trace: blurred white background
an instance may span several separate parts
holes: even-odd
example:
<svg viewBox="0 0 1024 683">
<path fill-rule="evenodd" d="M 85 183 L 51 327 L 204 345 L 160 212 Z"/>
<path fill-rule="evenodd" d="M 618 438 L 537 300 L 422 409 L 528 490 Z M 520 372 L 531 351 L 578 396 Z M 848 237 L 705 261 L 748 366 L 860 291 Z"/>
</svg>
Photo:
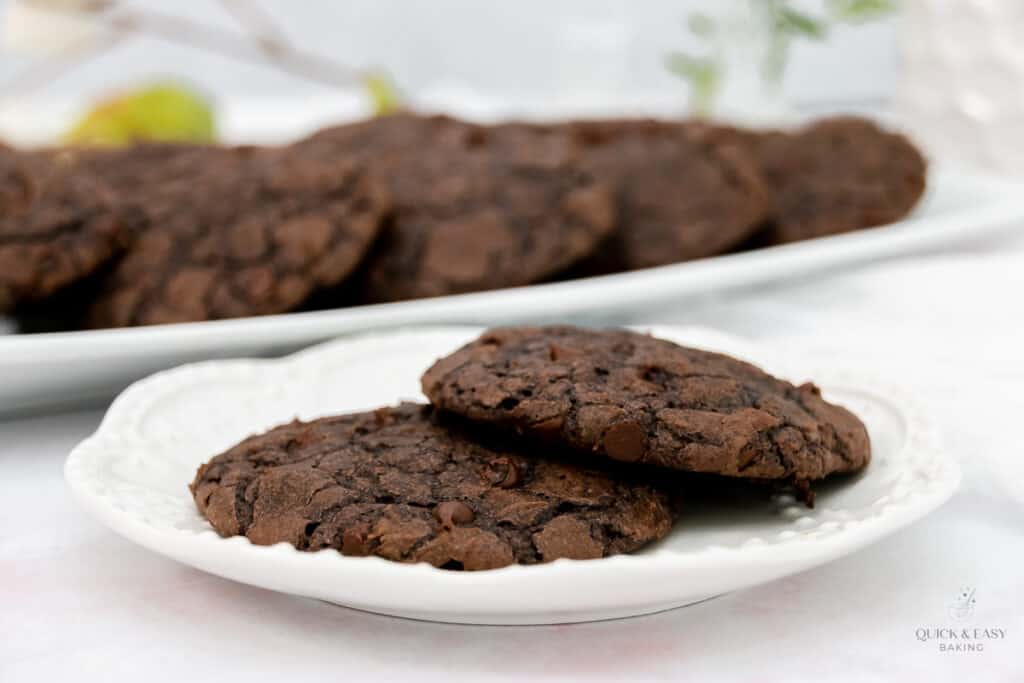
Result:
<svg viewBox="0 0 1024 683">
<path fill-rule="evenodd" d="M 674 50 L 699 51 L 703 47 L 687 26 L 687 17 L 696 10 L 710 14 L 746 11 L 749 0 L 532 0 L 504 3 L 463 0 L 435 0 L 429 3 L 404 0 L 351 0 L 347 2 L 260 0 L 256 2 L 288 38 L 303 49 L 354 66 L 375 66 L 387 69 L 413 102 L 432 108 L 454 108 L 483 117 L 500 107 L 505 113 L 624 111 L 663 113 L 687 111 L 687 84 L 665 69 L 665 56 Z M 226 111 L 229 132 L 233 129 L 231 109 L 241 101 L 273 101 L 273 107 L 287 107 L 297 127 L 305 129 L 330 112 L 347 112 L 352 105 L 346 93 L 256 64 L 149 37 L 134 37 L 29 90 L 5 88 L 30 66 L 32 57 L 10 49 L 46 41 L 37 37 L 9 36 L 0 64 L 0 90 L 4 111 L 0 124 L 23 123 L 29 108 L 37 134 L 44 135 L 74 108 L 109 92 L 161 76 L 182 77 L 211 93 Z M 823 110 L 878 107 L 892 99 L 897 73 L 896 18 L 889 17 L 865 24 L 836 26 L 825 41 L 795 40 L 782 89 L 787 104 L 795 109 Z M 123 5 L 180 16 L 226 31 L 240 32 L 229 4 L 211 0 L 188 0 L 176 3 L 142 0 Z M 1 0 L 0 7 L 9 21 L 14 0 Z M 793 4 L 821 12 L 821 1 Z M 249 129 L 262 125 L 248 112 Z"/>
<path fill-rule="evenodd" d="M 781 85 L 768 93 L 753 84 L 764 61 L 763 46 L 735 22 L 769 6 L 820 18 L 856 0 L 522 0 L 511 4 L 473 0 L 349 0 L 345 2 L 269 0 L 122 0 L 116 7 L 157 15 L 158 23 L 185 20 L 204 29 L 206 43 L 223 38 L 258 56 L 242 59 L 183 44 L 180 25 L 177 40 L 136 32 L 116 42 L 102 34 L 64 66 L 44 67 L 46 49 L 61 42 L 60 32 L 50 25 L 25 23 L 24 9 L 40 2 L 70 5 L 91 0 L 0 0 L 0 137 L 27 143 L 52 142 L 88 106 L 106 95 L 168 77 L 185 81 L 205 92 L 216 104 L 219 128 L 225 140 L 276 141 L 300 135 L 324 124 L 368 114 L 368 103 L 361 89 L 331 86 L 285 72 L 260 59 L 251 41 L 254 28 L 266 27 L 301 51 L 351 67 L 386 69 L 412 106 L 475 118 L 618 114 L 679 115 L 691 110 L 690 84 L 668 71 L 665 59 L 674 52 L 722 57 L 726 66 L 714 114 L 746 123 L 777 123 L 841 110 L 880 116 L 909 132 L 933 159 L 1024 175 L 1024 2 L 1013 0 L 861 0 L 897 9 L 862 21 L 831 21 L 823 34 L 793 36 Z M 734 29 L 713 40 L 699 34 L 687 19 L 700 12 Z"/>
</svg>

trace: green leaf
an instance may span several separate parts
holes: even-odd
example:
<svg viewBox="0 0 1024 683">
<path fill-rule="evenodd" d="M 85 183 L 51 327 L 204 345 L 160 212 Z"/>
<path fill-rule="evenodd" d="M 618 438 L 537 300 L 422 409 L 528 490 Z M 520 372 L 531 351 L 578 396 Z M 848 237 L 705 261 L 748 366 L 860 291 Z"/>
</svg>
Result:
<svg viewBox="0 0 1024 683">
<path fill-rule="evenodd" d="M 118 146 L 141 140 L 199 142 L 211 142 L 216 138 L 213 107 L 204 96 L 184 85 L 173 83 L 158 83 L 123 93 L 100 102 L 80 119 L 64 137 L 65 142 L 76 144 Z"/>
<path fill-rule="evenodd" d="M 704 13 L 696 12 L 691 12 L 687 19 L 687 25 L 691 33 L 696 36 L 704 38 L 711 36 L 715 30 L 715 23 L 713 19 Z"/>
<path fill-rule="evenodd" d="M 779 32 L 788 35 L 801 36 L 812 39 L 819 40 L 825 37 L 827 30 L 826 24 L 822 21 L 809 15 L 785 6 L 780 6 L 777 10 L 775 18 L 776 28 Z"/>
<path fill-rule="evenodd" d="M 398 90 L 386 72 L 371 72 L 365 76 L 363 84 L 372 103 L 374 114 L 379 115 L 391 113 L 400 109 L 402 105 L 402 99 Z"/>
<path fill-rule="evenodd" d="M 691 106 L 695 113 L 705 115 L 709 113 L 718 89 L 720 77 L 720 66 L 715 60 L 709 57 L 698 57 L 678 52 L 673 52 L 666 57 L 666 66 L 668 70 L 687 81 L 691 90 Z"/>
<path fill-rule="evenodd" d="M 696 57 L 682 53 L 676 52 L 670 54 L 666 60 L 666 67 L 675 74 L 691 82 L 697 80 L 706 79 L 715 70 L 713 60 L 708 58 Z"/>
<path fill-rule="evenodd" d="M 831 16 L 837 21 L 855 23 L 865 22 L 875 20 L 895 12 L 898 5 L 892 0 L 829 0 L 828 5 Z"/>
</svg>

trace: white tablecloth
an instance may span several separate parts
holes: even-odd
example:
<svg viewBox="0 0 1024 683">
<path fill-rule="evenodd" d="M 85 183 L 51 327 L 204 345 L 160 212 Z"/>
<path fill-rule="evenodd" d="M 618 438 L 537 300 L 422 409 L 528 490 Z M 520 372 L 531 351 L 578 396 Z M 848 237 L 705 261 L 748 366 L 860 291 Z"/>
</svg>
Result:
<svg viewBox="0 0 1024 683">
<path fill-rule="evenodd" d="M 860 354 L 914 383 L 965 470 L 964 484 L 949 504 L 913 527 L 850 557 L 800 575 L 655 616 L 612 622 L 550 627 L 469 627 L 430 624 L 376 616 L 235 584 L 177 564 L 132 545 L 85 516 L 69 498 L 60 474 L 68 449 L 98 426 L 99 411 L 0 422 L 0 681 L 76 680 L 223 681 L 389 680 L 637 679 L 749 681 L 836 680 L 1024 680 L 1024 359 L 1024 240 L 1004 240 L 780 284 L 707 296 L 617 322 L 681 322 L 707 325 L 773 344 Z M 982 652 L 939 652 L 939 642 L 918 640 L 918 631 L 951 626 L 1005 630 L 1005 638 L 985 640 Z M 968 622 L 952 624 L 946 609 L 964 586 L 976 592 L 975 612 Z"/>
</svg>

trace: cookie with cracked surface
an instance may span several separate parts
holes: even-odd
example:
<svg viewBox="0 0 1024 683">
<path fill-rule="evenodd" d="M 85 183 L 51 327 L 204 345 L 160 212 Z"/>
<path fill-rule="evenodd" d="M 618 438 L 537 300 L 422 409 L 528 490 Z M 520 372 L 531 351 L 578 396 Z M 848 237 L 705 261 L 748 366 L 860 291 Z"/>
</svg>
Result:
<svg viewBox="0 0 1024 683">
<path fill-rule="evenodd" d="M 641 462 L 675 469 L 757 479 L 792 479 L 800 486 L 834 472 L 858 471 L 870 462 L 870 446 L 866 428 L 854 414 L 824 400 L 814 384 L 792 385 L 749 364 L 724 355 L 686 347 L 627 330 L 591 330 L 569 327 L 496 328 L 436 363 L 422 377 L 422 388 L 434 406 L 476 422 L 501 426 L 600 457 L 630 462 Z"/>
<path fill-rule="evenodd" d="M 721 254 L 756 232 L 766 215 L 769 197 L 755 160 L 743 146 L 702 134 L 683 122 L 639 120 L 580 121 L 568 125 L 568 129 L 581 144 L 586 168 L 615 187 L 618 213 L 615 235 L 581 269 L 597 274 L 658 266 Z"/>
<path fill-rule="evenodd" d="M 182 322 L 282 313 L 293 310 L 319 289 L 335 286 L 356 268 L 378 233 L 389 205 L 386 195 L 358 163 L 324 163 L 279 150 L 254 148 L 212 149 L 171 156 L 158 172 L 169 182 L 149 184 L 135 201 L 142 225 L 128 252 L 104 281 L 89 313 L 89 324 L 97 328 Z"/>
<path fill-rule="evenodd" d="M 493 129 L 445 118 L 403 114 L 322 131 L 295 146 L 304 155 L 339 159 L 358 158 L 366 161 L 388 189 L 395 206 L 392 217 L 367 260 L 361 280 L 361 297 L 370 302 L 394 301 L 519 286 L 538 282 L 588 257 L 613 230 L 615 209 L 611 188 L 581 166 L 578 147 L 564 130 L 545 135 L 527 130 L 511 146 Z"/>
<path fill-rule="evenodd" d="M 7 312 L 21 305 L 39 302 L 92 273 L 113 258 L 124 245 L 125 225 L 112 210 L 113 197 L 108 187 L 100 181 L 55 162 L 44 155 L 0 147 L 0 313 Z"/>
<path fill-rule="evenodd" d="M 393 301 L 504 288 L 532 284 L 553 275 L 591 254 L 613 229 L 614 207 L 610 191 L 580 167 L 563 160 L 551 165 L 543 158 L 527 159 L 531 151 L 523 149 L 518 160 L 499 157 L 480 148 L 443 150 L 409 159 L 395 170 L 389 188 L 395 203 L 395 214 L 366 263 L 364 292 L 369 301 Z"/>
<path fill-rule="evenodd" d="M 186 196 L 193 191 L 197 179 L 202 179 L 207 168 L 216 167 L 225 162 L 217 161 L 221 157 L 229 161 L 231 157 L 247 153 L 247 149 L 185 143 L 163 142 L 142 142 L 122 147 L 64 147 L 41 150 L 50 158 L 62 165 L 101 180 L 113 194 L 115 209 L 126 224 L 133 237 L 151 227 L 158 229 L 174 212 L 179 210 Z"/>
<path fill-rule="evenodd" d="M 531 564 L 562 558 L 587 559 L 632 551 L 669 533 L 673 509 L 668 497 L 648 485 L 609 477 L 605 472 L 531 454 L 528 458 L 508 445 L 473 437 L 460 426 L 442 422 L 430 405 L 404 404 L 396 407 L 284 425 L 245 440 L 200 467 L 190 488 L 199 510 L 222 536 L 244 535 L 255 544 L 289 543 L 301 550 L 337 549 L 346 555 L 374 555 L 399 562 L 426 562 L 445 569 L 483 570 L 516 563 Z"/>
<path fill-rule="evenodd" d="M 146 141 L 118 147 L 93 147 L 67 146 L 44 149 L 40 151 L 63 165 L 76 168 L 101 177 L 124 202 L 134 198 L 129 195 L 160 184 L 181 183 L 200 171 L 212 156 L 222 154 L 226 156 L 242 151 L 257 149 L 253 147 L 228 147 L 216 145 L 170 142 L 152 142 Z"/>
<path fill-rule="evenodd" d="M 904 217 L 916 206 L 926 188 L 926 161 L 913 144 L 904 136 L 886 131 L 869 120 L 856 117 L 837 117 L 820 121 L 794 133 L 771 132 L 749 137 L 771 195 L 769 242 L 778 244 L 835 234 L 891 223 Z"/>
</svg>

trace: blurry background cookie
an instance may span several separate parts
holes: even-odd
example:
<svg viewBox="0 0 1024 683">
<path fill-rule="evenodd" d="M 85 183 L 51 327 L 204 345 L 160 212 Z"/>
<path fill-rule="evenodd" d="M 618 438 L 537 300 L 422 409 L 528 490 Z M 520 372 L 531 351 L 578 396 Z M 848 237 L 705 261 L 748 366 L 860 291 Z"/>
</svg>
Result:
<svg viewBox="0 0 1024 683">
<path fill-rule="evenodd" d="M 818 122 L 794 133 L 771 132 L 758 136 L 755 147 L 763 175 L 770 191 L 771 211 L 767 241 L 777 244 L 830 235 L 889 223 L 901 219 L 913 209 L 923 194 L 926 182 L 926 161 L 915 146 L 902 135 L 885 131 L 866 119 L 855 117 L 836 117 Z"/>
<path fill-rule="evenodd" d="M 196 180 L 209 172 L 205 169 L 220 166 L 218 159 L 229 159 L 239 153 L 242 148 L 186 143 L 141 142 L 121 147 L 99 147 L 71 146 L 40 151 L 52 158 L 78 176 L 90 176 L 103 183 L 110 190 L 112 210 L 116 211 L 127 229 L 129 241 L 136 239 L 149 228 L 157 228 L 180 209 L 183 197 L 187 197 L 195 188 Z"/>
<path fill-rule="evenodd" d="M 388 190 L 394 206 L 392 216 L 367 260 L 361 279 L 361 295 L 370 302 L 393 301 L 526 285 L 542 280 L 589 256 L 614 228 L 614 204 L 611 190 L 580 165 L 571 140 L 561 132 L 562 141 L 553 144 L 547 135 L 525 133 L 512 149 L 502 144 L 493 130 L 440 117 L 398 115 L 329 130 L 297 144 L 298 152 L 320 158 L 365 160 Z"/>
<path fill-rule="evenodd" d="M 616 229 L 611 239 L 581 268 L 585 271 L 605 273 L 657 266 L 720 254 L 755 233 L 767 213 L 767 193 L 754 158 L 742 146 L 720 139 L 698 135 L 683 122 L 634 120 L 583 121 L 566 124 L 583 146 L 585 168 L 615 186 L 618 212 Z"/>
<path fill-rule="evenodd" d="M 324 164 L 279 150 L 252 148 L 208 149 L 170 156 L 167 165 L 182 164 L 190 173 L 162 171 L 173 181 L 150 183 L 132 202 L 141 222 L 139 233 L 125 257 L 104 280 L 88 314 L 90 326 L 102 327 L 180 322 L 279 313 L 294 309 L 319 288 L 335 286 L 354 270 L 375 237 L 388 206 L 385 196 L 356 163 Z"/>
<path fill-rule="evenodd" d="M 480 127 L 457 119 L 441 115 L 427 115 L 405 112 L 401 112 L 324 128 L 293 144 L 292 148 L 299 154 L 325 160 L 335 160 L 355 157 L 367 161 L 373 160 L 384 165 L 396 163 L 409 154 L 447 146 L 463 147 Z"/>
<path fill-rule="evenodd" d="M 23 304 L 39 302 L 92 273 L 119 252 L 126 236 L 123 224 L 112 209 L 114 198 L 105 183 L 86 174 L 78 173 L 46 155 L 0 147 L 0 314 Z"/>
</svg>

